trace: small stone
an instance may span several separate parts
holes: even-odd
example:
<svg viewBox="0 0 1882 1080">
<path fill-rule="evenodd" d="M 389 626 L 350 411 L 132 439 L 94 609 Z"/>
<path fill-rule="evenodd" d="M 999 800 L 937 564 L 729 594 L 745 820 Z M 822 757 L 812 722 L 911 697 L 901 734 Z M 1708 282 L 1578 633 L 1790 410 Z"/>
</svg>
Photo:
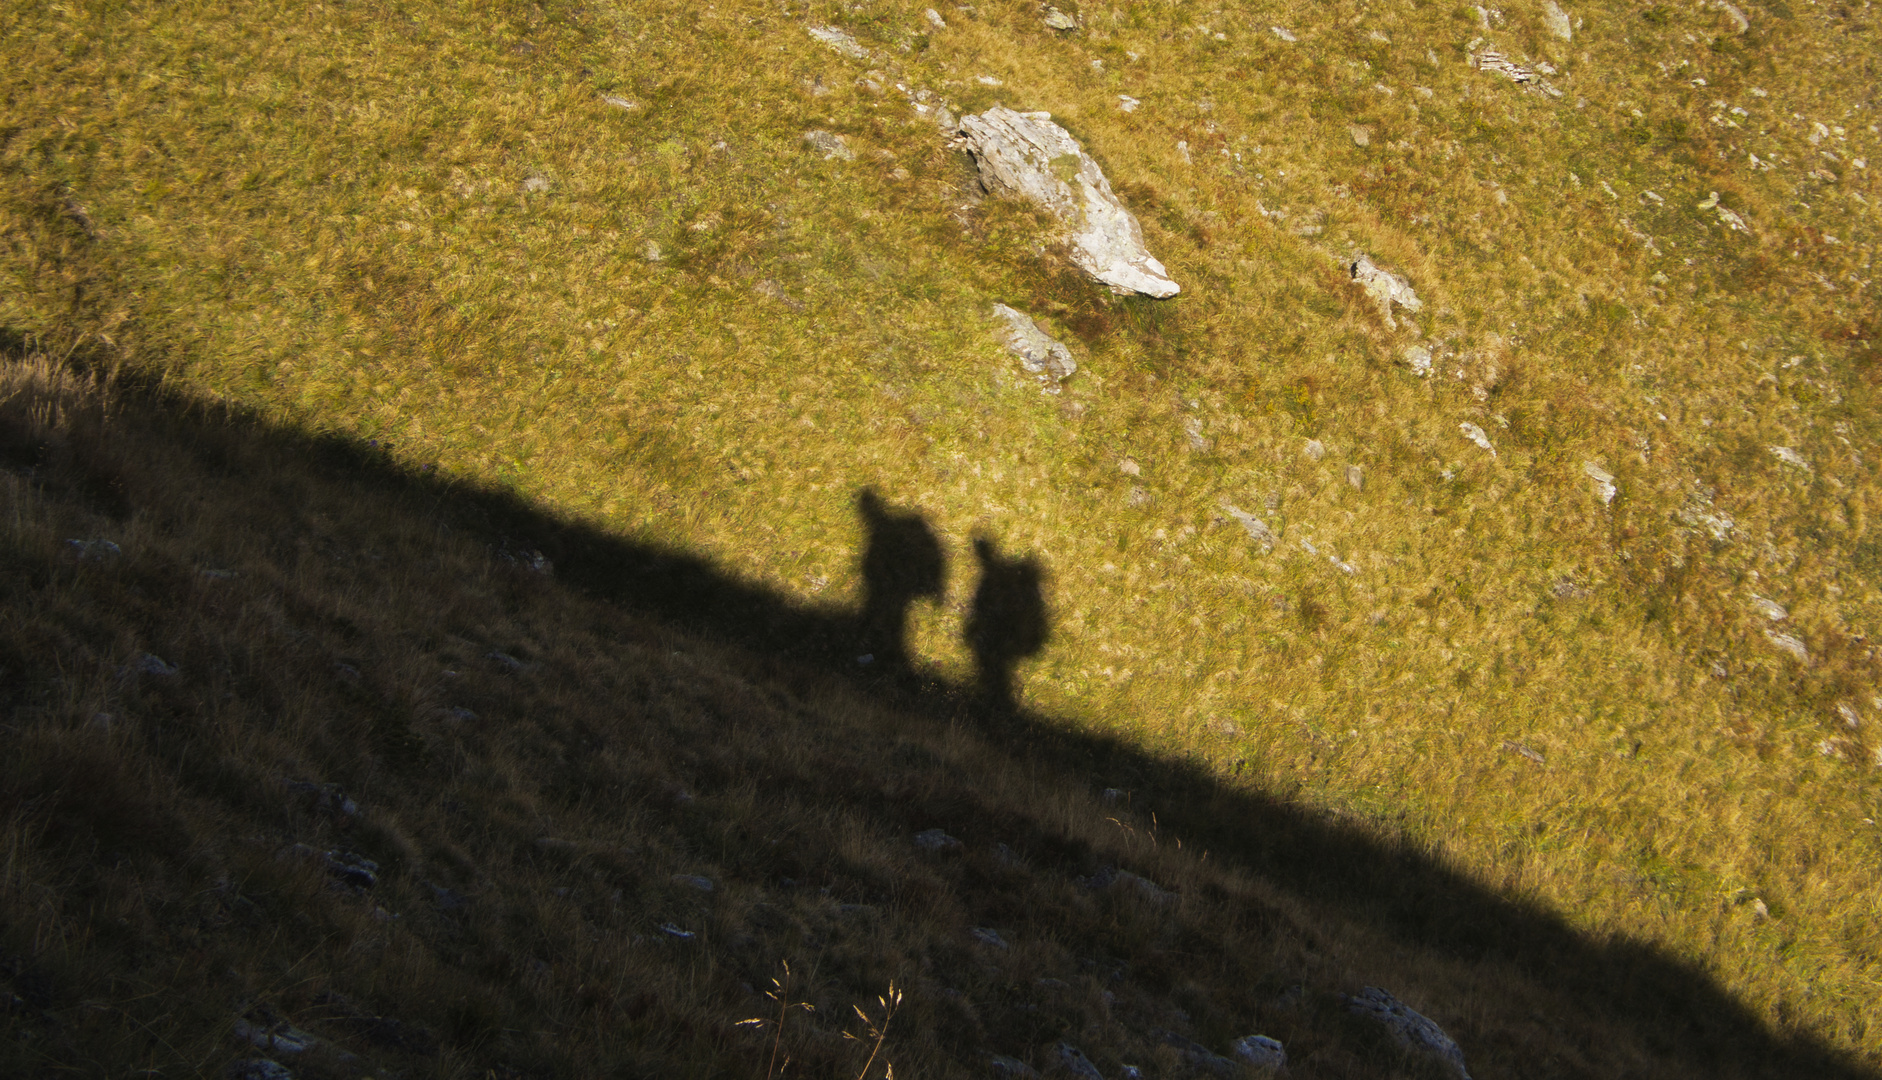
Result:
<svg viewBox="0 0 1882 1080">
<path fill-rule="evenodd" d="M 1568 15 L 1555 0 L 1545 0 L 1542 13 L 1545 27 L 1551 34 L 1565 42 L 1571 40 L 1573 35 L 1573 27 Z"/>
<path fill-rule="evenodd" d="M 108 539 L 70 539 L 66 541 L 67 546 L 72 549 L 80 560 L 101 560 L 113 558 L 122 554 L 121 547 Z"/>
<path fill-rule="evenodd" d="M 1371 128 L 1361 125 L 1349 125 L 1349 134 L 1354 144 L 1359 147 L 1369 147 L 1372 133 Z"/>
<path fill-rule="evenodd" d="M 1231 1052 L 1238 1059 L 1256 1068 L 1274 1070 L 1284 1069 L 1288 1060 L 1282 1042 L 1264 1035 L 1252 1035 L 1237 1040 L 1231 1044 Z"/>
<path fill-rule="evenodd" d="M 1593 462 L 1584 462 L 1582 468 L 1584 473 L 1593 482 L 1595 493 L 1604 505 L 1611 504 L 1617 493 L 1613 476 Z"/>
<path fill-rule="evenodd" d="M 1119 104 L 1119 109 L 1127 114 L 1133 112 L 1141 106 L 1141 101 L 1129 95 L 1118 94 Z"/>
<path fill-rule="evenodd" d="M 1389 328 L 1396 328 L 1397 324 L 1392 315 L 1391 308 L 1395 304 L 1413 313 L 1420 311 L 1423 305 L 1406 279 L 1376 266 L 1367 256 L 1361 255 L 1348 265 L 1349 274 L 1373 299 Z"/>
<path fill-rule="evenodd" d="M 662 934 L 679 941 L 692 941 L 697 937 L 697 933 L 685 930 L 672 923 L 663 923 L 658 928 Z"/>
<path fill-rule="evenodd" d="M 1724 0 L 1717 0 L 1717 6 L 1724 11 L 1733 24 L 1735 34 L 1742 35 L 1749 31 L 1749 20 L 1744 12 L 1733 4 Z"/>
<path fill-rule="evenodd" d="M 1080 1050 L 1066 1042 L 1060 1042 L 1051 1049 L 1052 1067 L 1050 1071 L 1061 1070 L 1081 1080 L 1104 1080 L 1102 1074 Z"/>
<path fill-rule="evenodd" d="M 1299 39 L 1286 29 L 1278 26 L 1271 26 L 1271 31 L 1276 37 L 1285 42 L 1290 43 L 1296 43 Z"/>
<path fill-rule="evenodd" d="M 1769 620 L 1775 622 L 1783 621 L 1789 618 L 1789 612 L 1784 606 L 1772 600 L 1754 594 L 1751 598 L 1752 605 L 1755 610 Z"/>
<path fill-rule="evenodd" d="M 1496 451 L 1487 435 L 1481 427 L 1471 422 L 1462 422 L 1459 426 L 1460 430 L 1468 439 L 1481 448 L 1489 452 L 1494 459 Z"/>
<path fill-rule="evenodd" d="M 658 263 L 662 261 L 663 257 L 662 249 L 658 243 L 652 240 L 647 240 L 642 247 L 642 256 L 647 262 Z"/>
<path fill-rule="evenodd" d="M 160 677 L 173 677 L 180 674 L 180 668 L 166 662 L 152 653 L 143 653 L 133 666 L 138 673 Z"/>
<path fill-rule="evenodd" d="M 995 1075 L 1010 1080 L 1030 1080 L 1040 1075 L 1031 1066 L 1018 1059 L 1004 1055 L 992 1054 L 990 1058 L 990 1065 Z"/>
<path fill-rule="evenodd" d="M 934 852 L 954 851 L 959 850 L 964 846 L 961 841 L 948 834 L 943 830 L 936 828 L 923 831 L 917 834 L 914 839 L 916 846 L 922 850 Z"/>
<path fill-rule="evenodd" d="M 1445 1066 L 1459 1080 L 1470 1080 L 1461 1048 L 1433 1021 L 1412 1009 L 1381 988 L 1367 986 L 1359 996 L 1342 996 L 1348 1011 L 1361 1016 L 1369 1017 L 1383 1027 L 1389 1036 L 1402 1047 L 1428 1056 Z"/>
<path fill-rule="evenodd" d="M 1487 48 L 1470 56 L 1470 64 L 1479 70 L 1501 75 L 1519 84 L 1535 82 L 1539 77 L 1534 69 L 1513 62 L 1500 52 Z"/>
<path fill-rule="evenodd" d="M 1431 350 L 1427 347 L 1420 345 L 1407 346 L 1402 354 L 1405 361 L 1411 368 L 1414 374 L 1420 377 L 1428 377 L 1431 373 L 1433 361 Z"/>
<path fill-rule="evenodd" d="M 299 1054 L 320 1043 L 319 1039 L 309 1033 L 282 1022 L 268 1024 L 252 1022 L 245 1018 L 238 1018 L 233 1025 L 234 1034 L 255 1046 L 271 1053 L 292 1055 Z"/>
<path fill-rule="evenodd" d="M 1358 464 L 1349 464 L 1345 470 L 1345 478 L 1348 484 L 1356 490 L 1364 490 L 1364 478 L 1363 469 Z"/>
<path fill-rule="evenodd" d="M 1264 554 L 1272 552 L 1277 539 L 1271 529 L 1261 520 L 1231 504 L 1224 503 L 1221 508 L 1239 523 L 1256 543 L 1260 545 Z"/>
<path fill-rule="evenodd" d="M 702 892 L 709 893 L 714 892 L 715 884 L 710 878 L 696 875 L 674 874 L 671 880 L 677 884 L 683 885 Z"/>
<path fill-rule="evenodd" d="M 1136 477 L 1141 476 L 1142 470 L 1138 463 L 1131 459 L 1125 458 L 1119 462 L 1119 471 L 1125 475 Z"/>
<path fill-rule="evenodd" d="M 925 19 L 934 30 L 943 30 L 947 29 L 947 25 L 941 15 L 933 8 L 926 8 L 923 14 Z"/>
<path fill-rule="evenodd" d="M 1048 9 L 1044 21 L 1049 28 L 1060 31 L 1070 31 L 1078 28 L 1079 22 L 1076 17 L 1063 12 L 1055 7 Z"/>
<path fill-rule="evenodd" d="M 1126 799 L 1127 794 L 1123 789 L 1113 788 L 1105 788 L 1100 795 L 1100 801 L 1103 805 L 1114 806 L 1121 804 Z"/>
<path fill-rule="evenodd" d="M 540 193 L 548 191 L 551 186 L 549 179 L 541 174 L 533 174 L 523 181 L 522 187 L 525 192 L 534 193 Z"/>
<path fill-rule="evenodd" d="M 1324 458 L 1326 451 L 1323 443 L 1318 440 L 1309 440 L 1302 450 L 1309 459 L 1318 462 Z"/>
<path fill-rule="evenodd" d="M 515 672 L 523 670 L 526 665 L 515 657 L 501 651 L 492 651 L 487 653 L 485 658 L 510 671 Z"/>
<path fill-rule="evenodd" d="M 1805 458 L 1793 448 L 1782 446 L 1769 446 L 1769 450 L 1782 463 L 1806 472 L 1813 471 L 1811 466 Z"/>
<path fill-rule="evenodd" d="M 1542 754 L 1522 744 L 1506 740 L 1501 743 L 1502 748 L 1525 758 L 1537 764 L 1546 764 L 1546 760 Z"/>
<path fill-rule="evenodd" d="M 603 94 L 599 97 L 605 104 L 628 111 L 637 111 L 640 107 L 638 102 L 618 95 L 610 94 Z"/>
<path fill-rule="evenodd" d="M 1053 383 L 1061 382 L 1077 371 L 1077 365 L 1067 347 L 1047 335 L 1031 317 L 1006 305 L 995 303 L 992 313 L 1004 323 L 998 335 L 1007 349 L 1019 358 L 1024 369 Z"/>
<path fill-rule="evenodd" d="M 370 889 L 377 884 L 380 867 L 376 862 L 354 852 L 337 850 L 326 852 L 321 861 L 329 874 L 342 884 L 357 890 Z"/>
<path fill-rule="evenodd" d="M 996 930 L 982 926 L 971 930 L 971 935 L 979 942 L 1001 950 L 1006 950 L 1011 948 Z"/>
<path fill-rule="evenodd" d="M 818 153 L 826 160 L 834 160 L 849 161 L 854 159 L 854 152 L 850 149 L 844 136 L 814 128 L 804 134 L 803 140 L 814 152 Z"/>
<path fill-rule="evenodd" d="M 1151 1037 L 1178 1050 L 1189 1067 L 1207 1072 L 1227 1080 L 1241 1072 L 1235 1062 L 1215 1054 L 1202 1045 L 1179 1034 L 1161 1029 L 1151 1029 Z"/>
<path fill-rule="evenodd" d="M 838 53 L 852 59 L 863 60 L 870 58 L 870 52 L 857 41 L 854 36 L 843 30 L 827 26 L 814 26 L 806 28 L 809 35 Z"/>
<path fill-rule="evenodd" d="M 1763 634 L 1773 645 L 1792 656 L 1800 662 L 1807 663 L 1811 660 L 1806 644 L 1799 637 L 1766 629 Z"/>
<path fill-rule="evenodd" d="M 1207 452 L 1212 446 L 1212 441 L 1204 437 L 1202 420 L 1198 417 L 1191 416 L 1184 419 L 1182 427 L 1188 444 L 1191 450 L 1198 452 Z"/>
</svg>

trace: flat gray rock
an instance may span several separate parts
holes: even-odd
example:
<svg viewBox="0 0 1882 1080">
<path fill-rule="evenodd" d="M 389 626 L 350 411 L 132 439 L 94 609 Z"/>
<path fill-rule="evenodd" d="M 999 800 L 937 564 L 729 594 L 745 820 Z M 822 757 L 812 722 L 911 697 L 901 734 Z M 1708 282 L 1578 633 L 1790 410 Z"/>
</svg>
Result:
<svg viewBox="0 0 1882 1080">
<path fill-rule="evenodd" d="M 1258 1069 L 1277 1070 L 1286 1068 L 1287 1058 L 1283 1045 L 1280 1041 L 1264 1035 L 1251 1035 L 1235 1041 L 1230 1048 L 1236 1058 Z"/>
<path fill-rule="evenodd" d="M 1378 1023 L 1395 1042 L 1412 1051 L 1429 1056 L 1445 1066 L 1459 1080 L 1470 1080 L 1461 1048 L 1433 1021 L 1412 1009 L 1381 988 L 1367 986 L 1359 995 L 1345 997 L 1346 1007 L 1354 1014 L 1371 1018 Z"/>
<path fill-rule="evenodd" d="M 1117 199 L 1098 165 L 1085 153 L 1079 143 L 1044 112 L 1019 112 L 998 105 L 982 114 L 964 117 L 960 129 L 978 166 L 983 185 L 991 192 L 1020 197 L 1048 210 L 1068 228 L 1073 263 L 1115 291 L 1167 298 L 1181 291 L 1162 264 L 1146 251 L 1139 222 Z"/>
</svg>

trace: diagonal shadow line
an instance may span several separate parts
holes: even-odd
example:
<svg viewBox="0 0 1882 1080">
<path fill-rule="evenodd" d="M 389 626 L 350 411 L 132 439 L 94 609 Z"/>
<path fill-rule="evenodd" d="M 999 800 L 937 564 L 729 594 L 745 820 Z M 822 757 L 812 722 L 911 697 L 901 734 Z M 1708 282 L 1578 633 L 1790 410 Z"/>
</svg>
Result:
<svg viewBox="0 0 1882 1080">
<path fill-rule="evenodd" d="M 1622 1039 L 1680 1069 L 1718 1077 L 1872 1079 L 1879 1076 L 1845 1052 L 1808 1033 L 1774 1030 L 1697 966 L 1640 941 L 1596 941 L 1538 906 L 1500 895 L 1405 844 L 1392 844 L 1263 792 L 1226 785 L 1214 774 L 1182 761 L 1158 757 L 1120 738 L 1081 730 L 1063 720 L 990 699 L 984 688 L 959 685 L 904 666 L 887 670 L 858 667 L 856 650 L 883 626 L 883 612 L 810 605 L 739 578 L 686 550 L 611 534 L 502 490 L 411 471 L 355 439 L 295 430 L 196 401 L 157 380 L 119 372 L 120 402 L 136 403 L 210 446 L 221 440 L 260 437 L 296 459 L 316 461 L 354 487 L 420 505 L 453 527 L 484 535 L 498 551 L 533 548 L 549 556 L 563 585 L 690 633 L 787 665 L 840 677 L 888 707 L 939 723 L 968 722 L 1016 761 L 1127 781 L 1139 796 L 1154 800 L 1163 832 L 1248 870 L 1330 914 L 1465 963 L 1507 966 L 1572 998 Z M 0 354 L 26 356 L 33 343 L 0 327 Z M 912 587 L 896 586 L 896 604 L 931 594 L 925 570 Z M 928 528 L 917 515 L 878 509 L 898 516 L 907 536 Z M 108 358 L 71 356 L 73 365 L 109 371 Z"/>
<path fill-rule="evenodd" d="M 1392 844 L 1260 791 L 1242 790 L 1193 765 L 1152 755 L 1120 738 L 1079 730 L 1060 719 L 1011 707 L 996 688 L 968 687 L 908 672 L 860 672 L 855 653 L 868 619 L 844 611 L 811 607 L 728 575 L 703 558 L 674 549 L 629 541 L 559 520 L 494 492 L 476 496 L 493 526 L 540 538 L 566 584 L 691 632 L 795 663 L 820 666 L 900 709 L 939 721 L 968 719 L 1011 757 L 1060 768 L 1073 761 L 1097 777 L 1127 778 L 1137 794 L 1154 800 L 1163 832 L 1241 866 L 1330 913 L 1371 926 L 1397 939 L 1470 963 L 1508 965 L 1576 999 L 1651 1052 L 1712 1076 L 1781 1077 L 1874 1077 L 1847 1054 L 1810 1035 L 1772 1030 L 1700 968 L 1648 944 L 1631 940 L 1594 941 L 1541 907 L 1500 895 L 1405 844 Z"/>
</svg>

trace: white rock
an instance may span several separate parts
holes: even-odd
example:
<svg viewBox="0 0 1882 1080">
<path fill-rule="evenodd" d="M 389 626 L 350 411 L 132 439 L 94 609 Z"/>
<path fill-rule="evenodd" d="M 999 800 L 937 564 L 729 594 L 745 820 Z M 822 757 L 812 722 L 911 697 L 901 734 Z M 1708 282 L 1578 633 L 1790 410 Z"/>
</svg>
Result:
<svg viewBox="0 0 1882 1080">
<path fill-rule="evenodd" d="M 1535 82 L 1539 77 L 1538 73 L 1533 69 L 1511 61 L 1502 53 L 1487 48 L 1470 55 L 1470 64 L 1479 70 L 1501 75 L 1520 84 Z"/>
<path fill-rule="evenodd" d="M 1433 1021 L 1412 1009 L 1381 988 L 1367 986 L 1361 994 L 1344 998 L 1348 1011 L 1372 1019 L 1381 1025 L 1392 1039 L 1405 1048 L 1430 1056 L 1445 1066 L 1459 1080 L 1470 1080 L 1461 1048 Z"/>
<path fill-rule="evenodd" d="M 1812 469 L 1807 460 L 1793 448 L 1781 446 L 1771 446 L 1767 448 L 1783 463 L 1810 473 Z"/>
<path fill-rule="evenodd" d="M 1283 28 L 1278 26 L 1271 26 L 1271 32 L 1277 37 L 1287 43 L 1295 43 L 1299 40 L 1295 35 Z"/>
<path fill-rule="evenodd" d="M 1718 0 L 1717 5 L 1731 20 L 1736 34 L 1741 35 L 1749 31 L 1749 21 L 1744 12 L 1733 4 L 1722 0 Z"/>
<path fill-rule="evenodd" d="M 1240 523 L 1245 530 L 1261 547 L 1264 554 L 1271 552 L 1276 542 L 1276 537 L 1270 529 L 1263 521 L 1231 504 L 1224 503 L 1221 507 L 1223 511 Z"/>
<path fill-rule="evenodd" d="M 1751 599 L 1753 609 L 1770 621 L 1777 622 L 1786 620 L 1789 616 L 1788 610 L 1782 605 L 1772 600 L 1754 594 Z"/>
<path fill-rule="evenodd" d="M 618 95 L 608 94 L 601 94 L 600 99 L 606 104 L 629 111 L 637 110 L 641 107 L 638 102 Z"/>
<path fill-rule="evenodd" d="M 1252 1035 L 1236 1040 L 1230 1047 L 1232 1054 L 1238 1059 L 1256 1068 L 1271 1070 L 1285 1069 L 1287 1058 L 1284 1047 L 1280 1041 L 1264 1035 Z"/>
<path fill-rule="evenodd" d="M 1003 950 L 1011 948 L 999 933 L 991 928 L 979 927 L 971 930 L 972 936 L 981 943 Z"/>
<path fill-rule="evenodd" d="M 1119 94 L 1119 109 L 1126 113 L 1134 112 L 1141 104 L 1140 100 L 1128 95 Z"/>
<path fill-rule="evenodd" d="M 948 27 L 942 16 L 933 8 L 927 8 L 924 12 L 924 17 L 931 27 L 936 30 L 944 30 Z"/>
<path fill-rule="evenodd" d="M 1553 0 L 1545 0 L 1542 11 L 1544 24 L 1547 30 L 1556 37 L 1564 41 L 1572 40 L 1573 28 L 1569 15 Z"/>
<path fill-rule="evenodd" d="M 1461 432 L 1471 441 L 1495 457 L 1497 451 L 1482 428 L 1471 422 L 1462 422 L 1459 426 Z"/>
<path fill-rule="evenodd" d="M 1303 452 L 1309 459 L 1318 462 L 1324 458 L 1326 450 L 1323 444 L 1318 440 L 1309 440 L 1303 448 Z"/>
<path fill-rule="evenodd" d="M 849 161 L 854 159 L 854 152 L 850 149 L 844 136 L 818 129 L 805 132 L 802 140 L 826 160 L 836 160 Z"/>
<path fill-rule="evenodd" d="M 1593 481 L 1595 492 L 1605 506 L 1611 503 L 1617 494 L 1613 476 L 1593 462 L 1584 462 L 1582 467 L 1584 474 Z"/>
<path fill-rule="evenodd" d="M 1428 377 L 1432 371 L 1433 358 L 1430 349 L 1421 345 L 1413 345 L 1405 348 L 1402 355 L 1405 361 L 1411 368 L 1413 373 L 1421 377 Z"/>
<path fill-rule="evenodd" d="M 996 303 L 992 311 L 1004 324 L 998 335 L 1005 346 L 1019 358 L 1025 370 L 1056 383 L 1071 376 L 1078 368 L 1069 350 L 1044 332 L 1030 316 L 1005 305 Z"/>
<path fill-rule="evenodd" d="M 852 59 L 865 60 L 871 57 L 870 51 L 859 43 L 854 36 L 843 30 L 827 26 L 813 26 L 807 28 L 809 35 L 841 54 Z"/>
<path fill-rule="evenodd" d="M 1778 632 L 1767 628 L 1763 634 L 1775 646 L 1791 655 L 1800 662 L 1809 663 L 1810 657 L 1806 644 L 1799 638 L 1795 636 Z"/>
<path fill-rule="evenodd" d="M 1392 305 L 1396 304 L 1414 313 L 1422 309 L 1423 305 L 1406 279 L 1376 266 L 1366 255 L 1359 255 L 1348 267 L 1350 276 L 1373 298 L 1388 326 L 1395 329 L 1397 324 L 1392 315 Z"/>
<path fill-rule="evenodd" d="M 1129 476 L 1138 477 L 1142 475 L 1142 470 L 1140 465 L 1132 459 L 1127 458 L 1120 460 L 1119 467 L 1119 471 L 1124 474 Z"/>
<path fill-rule="evenodd" d="M 1069 31 L 1077 28 L 1079 23 L 1077 18 L 1053 7 L 1048 9 L 1044 19 L 1045 24 L 1052 29 L 1062 31 Z"/>
<path fill-rule="evenodd" d="M 978 164 L 982 182 L 990 191 L 1022 197 L 1050 211 L 1069 228 L 1073 263 L 1117 292 L 1135 292 L 1163 299 L 1181 291 L 1160 262 L 1144 248 L 1141 225 L 1117 200 L 1101 170 L 1070 135 L 1051 121 L 1049 113 L 1021 113 L 997 105 L 982 115 L 963 118 L 961 129 Z"/>
<path fill-rule="evenodd" d="M 1364 475 L 1361 466 L 1354 464 L 1349 464 L 1345 471 L 1345 478 L 1348 484 L 1356 490 L 1364 490 Z"/>
</svg>

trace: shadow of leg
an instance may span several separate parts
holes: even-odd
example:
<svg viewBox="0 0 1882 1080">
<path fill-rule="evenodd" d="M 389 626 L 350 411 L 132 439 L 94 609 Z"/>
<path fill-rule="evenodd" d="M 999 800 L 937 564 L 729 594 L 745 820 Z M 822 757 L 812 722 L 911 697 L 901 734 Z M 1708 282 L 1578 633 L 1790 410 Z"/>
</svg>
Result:
<svg viewBox="0 0 1882 1080">
<path fill-rule="evenodd" d="M 1011 713 L 1016 707 L 1015 669 L 1020 661 L 1039 652 L 1049 638 L 1049 623 L 1044 601 L 1041 566 L 1031 558 L 1012 560 L 1002 557 L 990 538 L 976 538 L 973 547 L 982 572 L 963 634 L 976 663 L 979 695 L 986 707 L 1001 713 Z"/>
<path fill-rule="evenodd" d="M 870 656 L 872 666 L 889 671 L 904 671 L 908 668 L 907 627 L 909 608 L 918 600 L 940 598 L 946 581 L 946 556 L 926 521 L 919 514 L 890 511 L 872 489 L 863 489 L 856 498 L 866 533 L 861 569 L 865 589 L 861 619 L 863 655 Z"/>
</svg>

